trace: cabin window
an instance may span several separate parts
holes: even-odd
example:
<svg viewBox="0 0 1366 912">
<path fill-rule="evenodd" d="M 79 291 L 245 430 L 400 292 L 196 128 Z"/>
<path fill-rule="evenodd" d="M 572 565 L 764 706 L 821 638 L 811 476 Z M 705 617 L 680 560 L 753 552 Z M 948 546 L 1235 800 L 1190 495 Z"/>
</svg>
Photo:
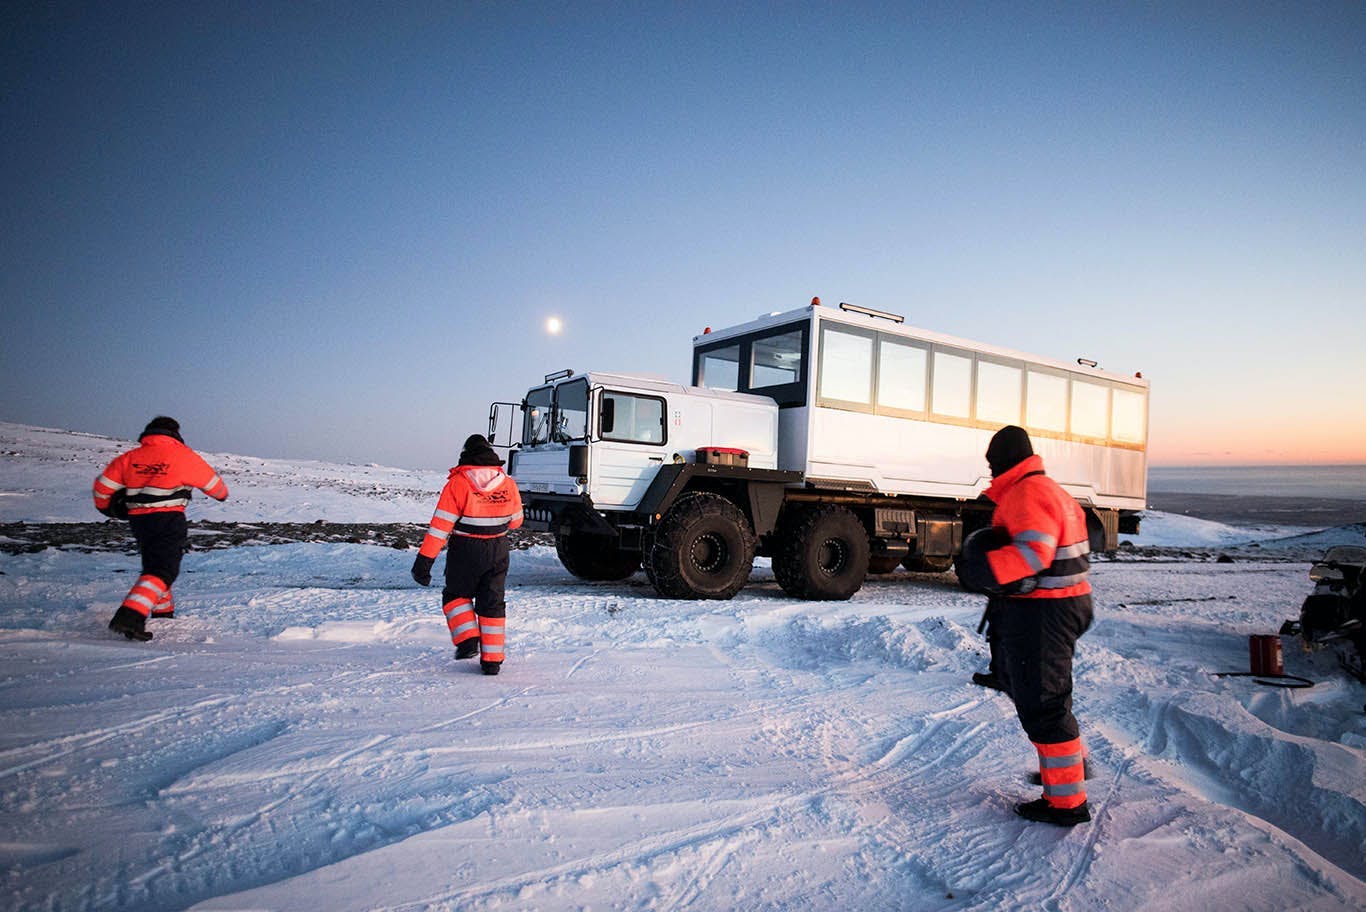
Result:
<svg viewBox="0 0 1366 912">
<path fill-rule="evenodd" d="M 588 391 L 587 380 L 583 379 L 560 384 L 555 391 L 555 422 L 551 437 L 555 442 L 566 442 L 574 440 L 581 440 L 587 438 Z"/>
<path fill-rule="evenodd" d="M 740 345 L 736 344 L 730 346 L 705 352 L 700 357 L 700 368 L 699 385 L 707 388 L 734 391 L 739 390 Z"/>
<path fill-rule="evenodd" d="M 904 411 L 924 412 L 926 407 L 926 383 L 928 354 L 925 348 L 893 340 L 884 336 L 879 341 L 877 400 L 879 407 Z"/>
<path fill-rule="evenodd" d="M 992 424 L 1011 425 L 1020 423 L 1021 404 L 1023 388 L 1023 372 L 1020 367 L 1000 364 L 979 359 L 977 365 L 976 420 Z"/>
<path fill-rule="evenodd" d="M 874 339 L 873 335 L 825 326 L 822 331 L 819 397 L 824 400 L 833 400 L 862 405 L 871 405 L 873 352 Z"/>
<path fill-rule="evenodd" d="M 1127 389 L 1115 388 L 1113 392 L 1113 409 L 1111 430 L 1113 439 L 1119 442 L 1130 443 L 1143 443 L 1145 435 L 1144 397 L 1139 393 Z"/>
<path fill-rule="evenodd" d="M 1109 424 L 1109 387 L 1074 378 L 1071 385 L 1071 431 L 1073 435 L 1096 438 L 1106 438 Z"/>
<path fill-rule="evenodd" d="M 637 395 L 622 392 L 606 391 L 603 396 L 599 426 L 603 440 L 650 444 L 662 444 L 665 440 L 665 427 L 664 423 L 665 405 L 663 398 Z"/>
<path fill-rule="evenodd" d="M 1065 433 L 1067 429 L 1068 391 L 1068 381 L 1066 377 L 1029 369 L 1027 376 L 1026 407 L 1026 426 L 1038 430 Z"/>
<path fill-rule="evenodd" d="M 970 415 L 972 378 L 972 357 L 941 351 L 935 351 L 933 361 L 932 408 L 935 413 L 943 416 L 968 419 Z"/>
<path fill-rule="evenodd" d="M 749 388 L 755 389 L 765 387 L 796 383 L 802 381 L 803 333 L 799 330 L 777 335 L 755 339 L 752 344 L 752 370 Z"/>
<path fill-rule="evenodd" d="M 549 386 L 531 390 L 526 397 L 526 405 L 524 411 L 524 425 L 522 443 L 531 446 L 548 443 L 551 438 L 553 390 Z"/>
</svg>

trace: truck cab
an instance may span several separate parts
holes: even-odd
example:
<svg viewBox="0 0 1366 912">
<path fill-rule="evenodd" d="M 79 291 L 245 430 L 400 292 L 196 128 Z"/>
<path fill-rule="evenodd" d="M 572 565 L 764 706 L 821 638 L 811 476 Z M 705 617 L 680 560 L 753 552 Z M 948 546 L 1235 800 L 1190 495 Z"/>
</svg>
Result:
<svg viewBox="0 0 1366 912">
<path fill-rule="evenodd" d="M 749 527 L 747 546 L 737 534 L 704 539 L 687 562 L 704 558 L 702 570 L 689 576 L 686 568 L 645 568 L 658 587 L 664 575 L 682 573 L 685 579 L 670 588 L 678 597 L 719 597 L 742 586 L 752 564 L 754 529 L 772 528 L 784 484 L 801 482 L 799 474 L 777 472 L 778 408 L 770 398 L 737 392 L 690 387 L 655 378 L 600 372 L 577 374 L 565 371 L 548 376 L 516 405 L 522 419 L 517 423 L 508 403 L 495 404 L 490 417 L 491 436 L 497 441 L 500 428 L 519 427 L 519 437 L 510 454 L 509 471 L 522 493 L 526 529 L 553 532 L 561 561 L 573 574 L 589 580 L 621 579 L 640 568 L 680 499 L 707 495 L 705 503 L 728 514 L 728 522 Z"/>
</svg>

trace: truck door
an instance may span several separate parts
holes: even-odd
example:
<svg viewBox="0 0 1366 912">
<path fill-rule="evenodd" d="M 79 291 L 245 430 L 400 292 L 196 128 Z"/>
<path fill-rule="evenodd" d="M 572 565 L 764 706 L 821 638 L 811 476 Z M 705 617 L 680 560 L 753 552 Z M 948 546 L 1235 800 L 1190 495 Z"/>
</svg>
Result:
<svg viewBox="0 0 1366 912">
<path fill-rule="evenodd" d="M 666 421 L 667 403 L 664 396 L 652 393 L 617 390 L 599 387 L 594 389 L 595 421 L 594 441 L 591 447 L 589 491 L 594 503 L 601 508 L 630 508 L 638 504 L 660 466 L 670 459 Z"/>
</svg>

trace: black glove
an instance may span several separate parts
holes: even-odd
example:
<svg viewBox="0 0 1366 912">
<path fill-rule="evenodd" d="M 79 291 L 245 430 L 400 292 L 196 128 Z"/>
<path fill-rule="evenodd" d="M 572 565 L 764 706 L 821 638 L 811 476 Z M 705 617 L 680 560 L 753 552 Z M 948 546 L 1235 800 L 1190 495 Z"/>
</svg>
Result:
<svg viewBox="0 0 1366 912">
<path fill-rule="evenodd" d="M 980 538 L 983 551 L 993 551 L 1008 546 L 1013 542 L 1013 538 L 1008 530 L 1003 526 L 992 526 L 982 531 Z"/>
<path fill-rule="evenodd" d="M 431 581 L 431 573 L 434 562 L 434 558 L 424 556 L 419 554 L 415 560 L 411 570 L 412 578 L 419 584 L 425 587 L 430 585 Z"/>
<path fill-rule="evenodd" d="M 109 504 L 104 508 L 98 511 L 110 518 L 124 520 L 129 518 L 126 489 L 120 489 L 111 496 Z"/>
</svg>

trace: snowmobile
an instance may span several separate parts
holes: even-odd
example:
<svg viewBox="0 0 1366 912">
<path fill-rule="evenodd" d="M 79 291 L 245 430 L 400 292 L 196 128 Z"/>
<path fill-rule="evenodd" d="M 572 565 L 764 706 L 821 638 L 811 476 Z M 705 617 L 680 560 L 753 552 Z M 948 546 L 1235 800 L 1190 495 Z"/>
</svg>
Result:
<svg viewBox="0 0 1366 912">
<path fill-rule="evenodd" d="M 1328 645 L 1350 645 L 1355 654 L 1339 653 L 1342 666 L 1360 680 L 1366 683 L 1366 673 L 1363 669 L 1363 658 L 1366 654 L 1366 548 L 1355 546 L 1334 546 L 1329 549 L 1321 560 L 1312 565 L 1309 575 L 1315 586 L 1313 592 L 1304 600 L 1299 620 L 1287 620 L 1280 630 L 1282 634 L 1300 635 L 1309 646 Z"/>
</svg>

